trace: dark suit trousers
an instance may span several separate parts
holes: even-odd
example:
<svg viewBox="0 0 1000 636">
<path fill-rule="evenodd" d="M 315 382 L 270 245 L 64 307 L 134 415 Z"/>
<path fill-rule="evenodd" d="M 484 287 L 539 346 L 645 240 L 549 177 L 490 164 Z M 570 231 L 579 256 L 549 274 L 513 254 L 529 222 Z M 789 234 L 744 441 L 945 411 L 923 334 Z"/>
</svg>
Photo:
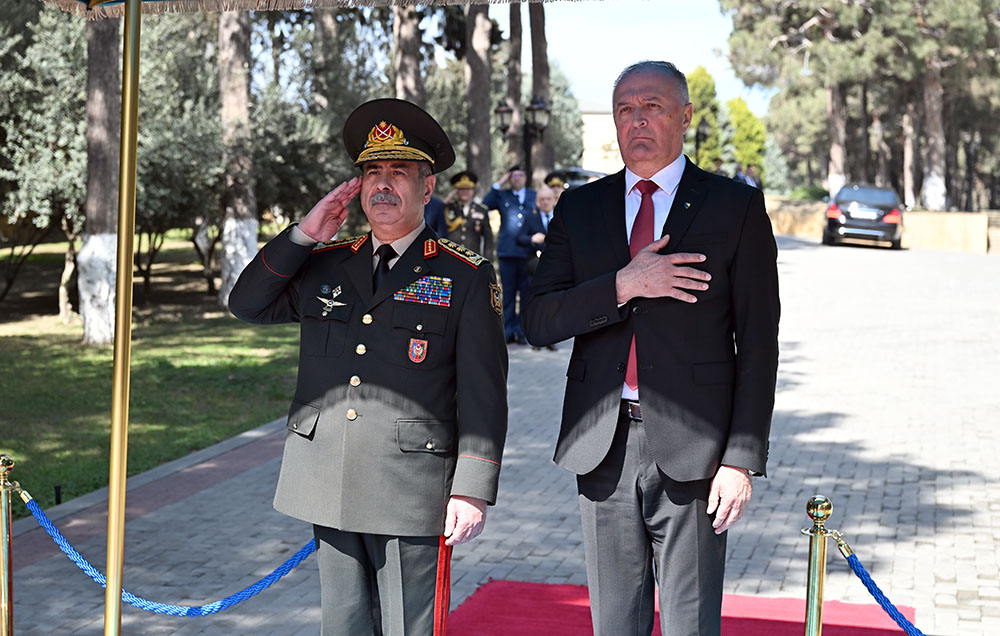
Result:
<svg viewBox="0 0 1000 636">
<path fill-rule="evenodd" d="M 436 636 L 443 634 L 449 605 L 449 573 L 451 548 L 443 545 L 440 537 L 398 537 L 350 532 L 314 525 L 321 584 L 322 636 Z"/>
<path fill-rule="evenodd" d="M 527 258 L 519 258 L 499 257 L 499 265 L 502 289 L 502 300 L 505 338 L 509 340 L 513 338 L 523 342 L 525 338 L 517 312 L 517 298 L 519 294 L 522 304 L 527 300 L 527 289 L 530 282 L 530 277 L 527 271 Z"/>
<path fill-rule="evenodd" d="M 589 592 L 595 636 L 647 636 L 652 632 L 654 616 L 654 584 L 659 588 L 660 624 L 663 636 L 719 635 L 721 628 L 721 611 L 726 535 L 716 535 L 706 508 L 711 479 L 677 483 L 659 470 L 650 453 L 643 425 L 621 414 L 610 453 L 593 472 L 578 477 Z"/>
</svg>

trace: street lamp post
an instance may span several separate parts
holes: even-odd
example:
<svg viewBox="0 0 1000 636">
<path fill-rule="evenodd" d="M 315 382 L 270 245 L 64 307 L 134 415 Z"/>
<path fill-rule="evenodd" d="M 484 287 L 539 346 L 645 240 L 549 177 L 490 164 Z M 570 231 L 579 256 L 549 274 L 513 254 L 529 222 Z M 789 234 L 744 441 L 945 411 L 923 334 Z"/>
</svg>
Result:
<svg viewBox="0 0 1000 636">
<path fill-rule="evenodd" d="M 551 108 L 536 95 L 525 109 L 525 123 L 522 137 L 523 141 L 524 161 L 525 172 L 530 181 L 532 174 L 532 146 L 535 140 L 540 138 L 550 121 Z M 504 98 L 495 108 L 494 113 L 497 117 L 502 133 L 506 139 L 513 117 L 513 109 Z"/>
</svg>

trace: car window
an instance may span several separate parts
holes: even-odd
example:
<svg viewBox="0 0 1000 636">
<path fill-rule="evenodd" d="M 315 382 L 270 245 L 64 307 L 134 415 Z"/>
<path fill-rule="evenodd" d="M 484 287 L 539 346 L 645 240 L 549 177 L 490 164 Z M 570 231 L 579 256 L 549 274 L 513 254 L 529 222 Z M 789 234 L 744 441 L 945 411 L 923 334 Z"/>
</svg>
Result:
<svg viewBox="0 0 1000 636">
<path fill-rule="evenodd" d="M 875 205 L 898 205 L 898 201 L 894 192 L 887 190 L 871 188 L 843 188 L 837 195 L 835 200 L 839 203 L 845 203 L 855 201 L 861 203 Z"/>
</svg>

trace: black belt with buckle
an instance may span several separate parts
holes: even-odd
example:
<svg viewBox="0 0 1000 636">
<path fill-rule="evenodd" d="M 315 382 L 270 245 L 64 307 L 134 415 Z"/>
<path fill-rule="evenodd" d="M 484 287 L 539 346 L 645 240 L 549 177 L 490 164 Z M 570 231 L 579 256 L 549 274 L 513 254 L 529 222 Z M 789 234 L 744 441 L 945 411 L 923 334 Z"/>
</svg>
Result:
<svg viewBox="0 0 1000 636">
<path fill-rule="evenodd" d="M 627 415 L 630 420 L 641 422 L 642 418 L 640 403 L 636 401 L 622 399 L 622 411 Z"/>
</svg>

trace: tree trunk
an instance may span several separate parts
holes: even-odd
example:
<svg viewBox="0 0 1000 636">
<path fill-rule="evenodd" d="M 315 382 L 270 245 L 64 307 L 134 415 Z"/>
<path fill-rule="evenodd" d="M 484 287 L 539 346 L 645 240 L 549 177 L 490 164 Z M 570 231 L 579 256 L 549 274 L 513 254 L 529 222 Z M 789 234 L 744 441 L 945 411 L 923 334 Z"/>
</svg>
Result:
<svg viewBox="0 0 1000 636">
<path fill-rule="evenodd" d="M 904 204 L 911 209 L 916 205 L 916 190 L 914 181 L 915 173 L 915 163 L 917 147 L 917 141 L 915 125 L 916 115 L 916 108 L 912 102 L 908 102 L 902 117 L 903 145 L 903 168 L 903 190 Z"/>
<path fill-rule="evenodd" d="M 87 345 L 107 345 L 114 341 L 116 253 L 117 247 L 118 171 L 119 165 L 121 112 L 120 77 L 119 18 L 87 22 L 88 56 L 87 95 L 87 186 L 84 230 L 80 252 L 76 259 L 81 316 L 84 330 L 83 343 Z"/>
<path fill-rule="evenodd" d="M 830 157 L 828 169 L 828 189 L 831 201 L 843 186 L 847 182 L 846 163 L 846 105 L 844 100 L 843 87 L 835 82 L 827 85 L 827 109 L 830 132 Z"/>
<path fill-rule="evenodd" d="M 222 12 L 219 16 L 219 67 L 226 189 L 223 195 L 223 226 L 220 257 L 221 281 L 218 298 L 223 307 L 227 306 L 229 295 L 241 271 L 256 253 L 258 225 L 256 200 L 254 190 L 249 125 L 250 67 L 250 28 L 246 14 L 235 12 Z"/>
<path fill-rule="evenodd" d="M 981 137 L 980 133 L 977 129 L 969 135 L 965 145 L 966 170 L 965 175 L 965 193 L 963 209 L 966 211 L 974 211 L 978 210 L 975 194 L 976 194 L 976 185 Z"/>
<path fill-rule="evenodd" d="M 550 89 L 550 72 L 547 51 L 547 42 L 545 30 L 544 3 L 529 3 L 529 15 L 531 34 L 532 58 L 533 97 L 538 97 L 551 108 L 552 104 Z M 533 175 L 528 175 L 536 185 L 543 183 L 544 177 L 554 169 L 554 146 L 552 132 L 541 132 L 535 140 L 532 150 L 534 158 L 533 162 Z"/>
<path fill-rule="evenodd" d="M 330 84 L 334 63 L 339 57 L 336 14 L 339 9 L 314 9 L 313 16 L 315 25 L 316 43 L 313 50 L 313 57 L 316 86 L 313 96 L 314 101 L 321 110 L 329 106 L 331 92 L 333 88 Z"/>
<path fill-rule="evenodd" d="M 872 128 L 877 156 L 877 170 L 874 181 L 877 186 L 882 187 L 889 187 L 891 178 L 889 165 L 890 159 L 890 149 L 885 139 L 883 127 L 880 116 L 876 114 L 873 119 Z"/>
<path fill-rule="evenodd" d="M 522 50 L 522 22 L 521 17 L 522 9 L 519 0 L 512 0 L 509 7 L 510 15 L 510 31 L 508 69 L 507 98 L 509 104 L 513 109 L 512 121 L 508 134 L 507 162 L 503 167 L 503 171 L 516 164 L 521 163 L 522 141 L 521 133 L 522 125 L 521 88 L 522 76 L 521 62 Z"/>
<path fill-rule="evenodd" d="M 945 156 L 945 137 L 943 117 L 943 89 L 941 79 L 941 63 L 935 55 L 927 59 L 924 80 L 924 126 L 927 150 L 921 199 L 925 208 L 938 211 L 946 210 L 947 194 Z"/>
<path fill-rule="evenodd" d="M 872 152 L 872 117 L 869 111 L 868 99 L 867 82 L 861 83 L 860 103 L 862 123 L 862 142 L 860 148 L 862 153 L 861 162 L 863 180 L 868 183 L 872 183 L 875 179 L 873 173 L 871 156 Z"/>
<path fill-rule="evenodd" d="M 490 122 L 491 111 L 490 96 L 491 63 L 490 58 L 490 37 L 492 29 L 492 23 L 488 17 L 488 5 L 469 5 L 465 8 L 466 16 L 466 36 L 465 79 L 469 109 L 466 166 L 478 176 L 487 188 L 492 174 L 492 164 Z"/>
<path fill-rule="evenodd" d="M 422 46 L 422 33 L 419 27 L 421 14 L 418 8 L 411 6 L 394 6 L 392 10 L 395 47 L 394 60 L 396 98 L 409 101 L 423 108 L 426 104 L 426 96 L 421 72 Z"/>
<path fill-rule="evenodd" d="M 80 234 L 74 230 L 70 222 L 64 214 L 61 223 L 63 232 L 68 242 L 68 247 L 64 256 L 64 266 L 60 281 L 58 292 L 59 320 L 64 324 L 71 324 L 76 318 L 70 298 L 70 285 L 76 270 L 76 261 L 77 255 L 75 243 Z"/>
</svg>

